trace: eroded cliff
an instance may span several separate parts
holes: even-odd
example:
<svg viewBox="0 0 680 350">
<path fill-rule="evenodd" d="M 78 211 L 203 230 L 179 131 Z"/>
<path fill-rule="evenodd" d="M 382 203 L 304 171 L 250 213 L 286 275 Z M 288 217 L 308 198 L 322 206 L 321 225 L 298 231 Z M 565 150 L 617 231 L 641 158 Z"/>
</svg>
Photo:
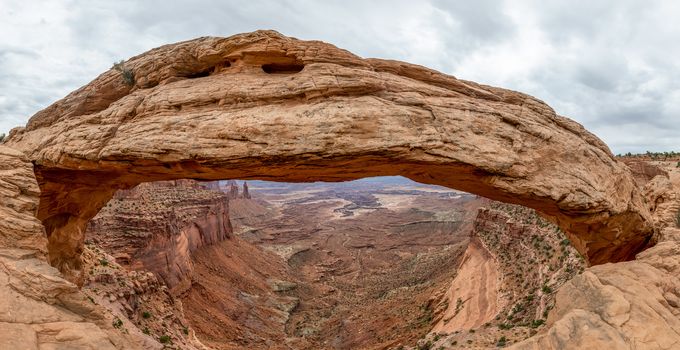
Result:
<svg viewBox="0 0 680 350">
<path fill-rule="evenodd" d="M 229 218 L 229 207 L 228 196 L 212 187 L 193 181 L 183 180 L 140 184 L 132 189 L 118 192 L 110 202 L 88 224 L 86 238 L 115 256 L 117 262 L 135 269 L 146 270 L 156 273 L 171 290 L 177 296 L 190 287 L 193 272 L 192 253 L 203 247 L 218 243 L 230 237 L 232 233 L 232 227 Z"/>
</svg>

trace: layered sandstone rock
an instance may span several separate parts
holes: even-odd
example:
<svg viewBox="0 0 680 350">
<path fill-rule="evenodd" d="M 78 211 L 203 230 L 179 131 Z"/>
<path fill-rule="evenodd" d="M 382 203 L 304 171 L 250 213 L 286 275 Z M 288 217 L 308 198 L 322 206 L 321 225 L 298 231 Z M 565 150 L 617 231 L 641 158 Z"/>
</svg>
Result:
<svg viewBox="0 0 680 350">
<path fill-rule="evenodd" d="M 113 69 L 34 116 L 26 128 L 13 130 L 6 144 L 26 154 L 0 146 L 0 310 L 0 348 L 90 347 L 95 349 L 149 347 L 112 327 L 112 319 L 99 307 L 90 303 L 71 281 L 83 282 L 81 255 L 86 224 L 118 191 L 146 181 L 190 178 L 204 180 L 231 178 L 299 181 L 352 179 L 367 176 L 400 174 L 422 182 L 439 184 L 531 207 L 550 217 L 565 230 L 578 249 L 594 264 L 630 259 L 655 239 L 655 225 L 671 225 L 676 200 L 661 177 L 642 194 L 627 167 L 614 159 L 605 144 L 573 121 L 556 115 L 547 105 L 527 95 L 456 79 L 421 67 L 399 62 L 360 58 L 327 44 L 295 40 L 273 32 L 258 32 L 223 38 L 203 38 L 157 48 L 124 63 L 137 79 L 130 85 Z M 678 265 L 680 233 L 673 227 L 657 227 L 664 241 L 639 255 L 636 261 L 592 267 L 561 288 L 544 331 L 515 347 L 540 349 L 589 348 L 673 349 L 680 343 Z M 47 265 L 44 254 L 62 273 Z M 678 189 L 671 176 L 670 187 Z"/>
<path fill-rule="evenodd" d="M 229 218 L 229 207 L 227 195 L 214 189 L 220 188 L 216 184 L 200 183 L 194 181 L 142 183 L 133 189 L 119 193 L 89 222 L 86 236 L 93 242 L 105 250 L 113 254 L 118 262 L 137 270 L 147 270 L 156 273 L 171 290 L 174 295 L 178 295 L 190 287 L 193 270 L 192 253 L 203 247 L 221 242 L 232 235 L 232 228 Z"/>
<path fill-rule="evenodd" d="M 650 162 L 643 159 L 631 158 L 620 158 L 622 162 L 626 164 L 631 170 L 636 181 L 641 188 L 643 186 L 655 177 L 660 175 L 668 177 L 668 173 L 659 167 L 652 164 Z"/>
<path fill-rule="evenodd" d="M 197 349 L 204 345 L 194 337 L 194 328 L 205 344 L 215 349 L 274 348 L 285 340 L 285 328 L 290 312 L 299 303 L 297 298 L 280 294 L 265 276 L 290 279 L 283 260 L 232 235 L 230 220 L 230 201 L 237 201 L 244 207 L 248 199 L 240 198 L 229 200 L 231 192 L 224 193 L 217 182 L 198 182 L 190 180 L 143 183 L 132 189 L 118 191 L 113 198 L 88 225 L 84 290 L 98 303 L 107 307 L 121 319 L 127 321 L 120 327 L 131 332 L 137 329 L 147 333 L 155 339 L 166 336 L 180 349 Z"/>
<path fill-rule="evenodd" d="M 228 194 L 228 198 L 231 199 L 235 199 L 239 198 L 239 191 L 237 183 L 234 180 L 230 180 L 226 182 L 224 191 Z"/>
<path fill-rule="evenodd" d="M 441 297 L 437 306 L 434 326 L 428 337 L 421 340 L 421 344 L 431 341 L 433 350 L 440 347 L 449 348 L 453 344 L 482 349 L 494 347 L 503 336 L 508 344 L 523 340 L 541 330 L 549 312 L 555 306 L 555 292 L 585 268 L 583 259 L 574 249 L 559 228 L 545 220 L 533 210 L 524 207 L 491 201 L 487 201 L 478 211 L 474 221 L 472 238 L 454 278 L 445 294 Z"/>
<path fill-rule="evenodd" d="M 112 326 L 121 332 L 145 341 L 143 345 L 144 349 L 161 349 L 172 348 L 186 350 L 208 350 L 197 337 L 186 318 L 183 305 L 179 299 L 174 297 L 167 285 L 152 272 L 144 270 L 132 270 L 115 262 L 115 258 L 94 244 L 86 244 L 83 255 L 84 267 L 87 272 L 82 290 L 83 294 L 93 303 L 100 305 L 113 315 Z"/>
<path fill-rule="evenodd" d="M 0 145 L 0 349 L 30 349 L 65 348 L 100 349 L 129 349 L 142 348 L 143 341 L 134 340 L 111 326 L 111 315 L 89 301 L 74 284 L 64 279 L 57 269 L 50 267 L 46 260 L 47 247 L 44 228 L 34 216 L 37 210 L 39 192 L 32 165 L 22 153 Z"/>
<path fill-rule="evenodd" d="M 674 161 L 672 166 L 665 167 L 668 174 L 656 176 L 645 184 L 645 190 L 654 219 L 661 232 L 659 244 L 638 254 L 636 261 L 596 266 L 588 269 L 561 288 L 556 297 L 556 305 L 549 318 L 547 331 L 518 345 L 513 349 L 563 349 L 596 348 L 619 349 L 675 349 L 680 347 L 680 280 L 678 276 L 680 269 L 680 173 Z"/>
<path fill-rule="evenodd" d="M 558 292 L 556 305 L 548 320 L 548 328 L 546 332 L 514 346 L 513 349 L 571 349 L 594 348 L 621 349 L 677 349 L 680 343 L 680 281 L 678 277 L 680 262 L 680 241 L 666 241 L 658 244 L 639 255 L 636 261 L 596 266 L 589 269 L 569 282 Z"/>
<path fill-rule="evenodd" d="M 577 248 L 594 264 L 630 259 L 654 239 L 648 211 L 628 168 L 615 160 L 605 144 L 578 124 L 558 115 L 541 101 L 524 94 L 462 80 L 408 63 L 362 58 L 323 42 L 292 39 L 271 31 L 260 31 L 226 38 L 201 38 L 158 48 L 125 61 L 125 68 L 133 71 L 136 80 L 131 84 L 113 69 L 32 117 L 26 128 L 12 130 L 7 144 L 25 152 L 34 163 L 42 194 L 37 218 L 44 222 L 49 239 L 50 262 L 72 279 L 78 281 L 84 226 L 119 188 L 128 188 L 145 181 L 190 178 L 200 179 L 253 178 L 298 181 L 354 179 L 367 176 L 400 174 L 425 183 L 434 183 L 537 209 L 553 219 L 569 234 Z"/>
</svg>

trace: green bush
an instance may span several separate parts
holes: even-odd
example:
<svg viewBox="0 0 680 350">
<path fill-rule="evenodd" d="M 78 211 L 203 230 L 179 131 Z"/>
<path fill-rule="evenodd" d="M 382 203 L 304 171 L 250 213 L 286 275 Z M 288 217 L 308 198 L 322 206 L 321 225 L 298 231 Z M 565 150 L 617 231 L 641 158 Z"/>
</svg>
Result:
<svg viewBox="0 0 680 350">
<path fill-rule="evenodd" d="M 142 317 L 145 319 L 147 319 L 151 317 L 151 313 L 147 311 L 145 311 L 142 313 Z"/>
<path fill-rule="evenodd" d="M 496 346 L 500 347 L 504 347 L 506 345 L 507 341 L 506 337 L 504 336 L 503 336 L 497 341 Z"/>
<path fill-rule="evenodd" d="M 115 318 L 112 323 L 112 326 L 117 329 L 120 329 L 123 325 L 123 321 L 118 318 Z"/>
<path fill-rule="evenodd" d="M 531 324 L 531 328 L 536 328 L 544 324 L 545 321 L 542 319 L 536 319 L 538 320 L 533 320 Z"/>
<path fill-rule="evenodd" d="M 163 335 L 159 337 L 159 341 L 163 344 L 169 343 L 171 339 L 170 336 L 166 335 Z"/>
</svg>

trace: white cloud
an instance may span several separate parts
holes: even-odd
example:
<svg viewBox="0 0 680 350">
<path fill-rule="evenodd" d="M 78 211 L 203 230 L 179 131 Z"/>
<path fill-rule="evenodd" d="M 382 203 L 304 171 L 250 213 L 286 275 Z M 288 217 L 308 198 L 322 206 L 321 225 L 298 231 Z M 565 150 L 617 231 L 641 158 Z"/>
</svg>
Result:
<svg viewBox="0 0 680 350">
<path fill-rule="evenodd" d="M 7 33 L 0 42 L 0 133 L 25 123 L 31 115 L 97 76 L 114 62 L 164 44 L 206 35 L 223 36 L 260 29 L 274 29 L 291 36 L 327 41 L 362 56 L 398 59 L 428 66 L 459 77 L 529 93 L 547 102 L 559 113 L 579 121 L 606 141 L 614 152 L 679 149 L 680 145 L 680 64 L 679 27 L 674 24 L 680 11 L 680 4 L 672 1 L 641 2 L 637 1 L 491 1 L 339 1 L 217 1 L 207 0 L 166 2 L 158 0 L 138 1 L 69 0 L 55 1 L 0 0 L 0 32 Z"/>
</svg>

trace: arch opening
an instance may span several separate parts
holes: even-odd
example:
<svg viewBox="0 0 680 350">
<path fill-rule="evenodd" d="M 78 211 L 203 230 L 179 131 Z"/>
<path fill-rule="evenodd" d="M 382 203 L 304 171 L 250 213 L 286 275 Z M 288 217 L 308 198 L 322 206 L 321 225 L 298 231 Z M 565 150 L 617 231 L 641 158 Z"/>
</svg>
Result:
<svg viewBox="0 0 680 350">
<path fill-rule="evenodd" d="M 226 167 L 193 163 L 148 165 L 151 176 L 139 176 L 137 171 L 84 173 L 80 171 L 48 170 L 38 166 L 39 178 L 46 182 L 42 183 L 41 203 L 39 215 L 49 228 L 49 256 L 51 263 L 76 282 L 81 274 L 80 261 L 86 223 L 111 199 L 117 189 L 132 188 L 140 182 L 185 179 L 206 180 L 217 180 L 225 178 L 238 178 L 246 180 L 273 180 L 282 182 L 346 181 L 375 176 L 402 176 L 421 183 L 442 186 L 478 195 L 502 202 L 517 204 L 536 209 L 548 219 L 562 227 L 573 244 L 591 264 L 632 259 L 637 252 L 649 243 L 650 235 L 637 238 L 625 245 L 610 251 L 612 242 L 588 242 L 578 233 L 604 231 L 612 221 L 598 222 L 601 213 L 586 215 L 581 213 L 576 217 L 572 214 L 565 215 L 562 208 L 550 199 L 538 198 L 532 193 L 520 195 L 504 191 L 494 186 L 492 180 L 497 176 L 462 164 L 433 167 L 429 164 L 407 162 L 385 166 L 390 161 L 375 155 L 358 161 L 342 158 L 338 160 L 316 160 L 310 164 L 299 164 L 289 165 L 284 161 L 268 163 L 262 167 Z M 632 213 L 620 219 L 636 220 L 636 214 Z M 59 179 L 60 183 L 47 181 Z"/>
<path fill-rule="evenodd" d="M 340 337 L 345 346 L 358 349 L 375 343 L 377 338 L 365 339 L 360 334 L 367 329 L 384 341 L 412 343 L 434 328 L 437 332 L 477 329 L 481 335 L 485 323 L 518 325 L 538 320 L 553 302 L 552 295 L 541 291 L 546 280 L 553 289 L 577 272 L 579 259 L 576 251 L 564 245 L 556 227 L 534 212 L 518 206 L 508 206 L 459 191 L 418 183 L 397 177 L 363 179 L 349 182 L 293 183 L 249 181 L 247 185 L 212 182 L 198 183 L 182 180 L 142 184 L 130 190 L 119 191 L 87 227 L 87 240 L 98 244 L 86 249 L 85 270 L 96 270 L 87 280 L 105 280 L 104 284 L 86 282 L 85 291 L 91 294 L 115 294 L 115 283 L 107 283 L 111 269 L 101 266 L 99 254 L 92 268 L 92 247 L 103 248 L 110 256 L 109 260 L 142 272 L 149 270 L 158 274 L 174 295 L 183 300 L 184 313 L 203 339 L 237 339 L 225 314 L 241 310 L 260 319 L 271 319 L 265 298 L 230 300 L 242 290 L 253 295 L 267 295 L 273 291 L 276 304 L 297 300 L 289 314 L 286 328 L 289 336 L 301 337 L 300 329 L 317 329 L 318 334 L 305 336 L 321 342 Z M 503 287 L 514 288 L 514 299 L 493 305 L 490 300 L 506 300 L 500 294 L 501 273 L 506 280 Z M 190 225 L 177 225 L 184 213 L 208 205 Z M 335 305 L 333 314 L 347 320 L 340 328 L 319 310 Z M 230 226 L 215 218 L 225 209 L 217 198 L 227 198 Z M 537 265 L 550 266 L 552 273 L 538 272 Z M 219 322 L 221 332 L 202 324 Z M 163 214 L 162 203 L 171 203 L 167 215 Z M 131 319 L 136 319 L 146 306 L 135 310 Z M 518 254 L 521 246 L 537 247 Z M 264 329 L 278 329 L 276 325 L 267 323 Z M 505 314 L 512 312 L 513 321 L 505 320 Z M 222 194 L 215 197 L 205 194 L 214 191 Z M 478 279 L 481 271 L 490 278 Z M 522 310 L 513 306 L 521 300 Z M 503 314 L 502 323 L 493 318 Z"/>
</svg>

